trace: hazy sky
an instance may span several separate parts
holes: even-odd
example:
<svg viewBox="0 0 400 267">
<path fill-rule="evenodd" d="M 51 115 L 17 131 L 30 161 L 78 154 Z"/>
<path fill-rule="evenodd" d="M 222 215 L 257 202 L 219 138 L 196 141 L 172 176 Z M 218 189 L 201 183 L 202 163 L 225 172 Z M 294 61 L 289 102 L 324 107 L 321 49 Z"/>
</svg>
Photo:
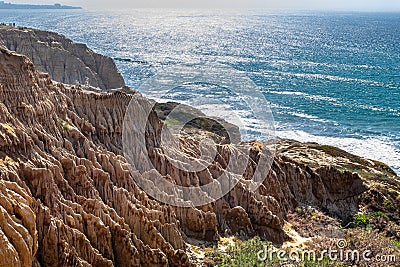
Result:
<svg viewBox="0 0 400 267">
<path fill-rule="evenodd" d="M 19 3 L 27 3 L 50 4 L 59 3 L 71 5 L 78 5 L 88 9 L 117 9 L 143 7 L 156 7 L 185 8 L 219 8 L 223 7 L 242 8 L 273 8 L 296 9 L 344 10 L 390 11 L 400 11 L 400 0 L 140 0 L 54 0 L 5 0 L 6 2 Z"/>
</svg>

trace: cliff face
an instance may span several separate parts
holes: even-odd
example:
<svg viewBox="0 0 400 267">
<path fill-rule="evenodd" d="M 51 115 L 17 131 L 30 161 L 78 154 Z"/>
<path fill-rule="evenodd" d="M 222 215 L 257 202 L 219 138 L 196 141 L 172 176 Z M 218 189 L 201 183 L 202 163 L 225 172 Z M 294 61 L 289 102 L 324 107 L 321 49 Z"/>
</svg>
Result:
<svg viewBox="0 0 400 267">
<path fill-rule="evenodd" d="M 2 190 L 3 194 L 1 223 L 2 237 L 2 266 L 29 266 L 33 265 L 56 266 L 151 266 L 171 264 L 184 266 L 189 263 L 184 251 L 185 247 L 176 216 L 172 208 L 160 205 L 146 197 L 133 182 L 127 169 L 124 158 L 110 151 L 117 150 L 120 130 L 113 120 L 121 122 L 129 97 L 118 93 L 100 95 L 53 83 L 47 75 L 39 74 L 27 58 L 2 49 L 0 59 L 1 133 L 0 137 Z"/>
<path fill-rule="evenodd" d="M 136 92 L 127 93 L 117 90 L 107 93 L 97 93 L 53 82 L 47 74 L 39 73 L 29 59 L 5 49 L 0 49 L 0 262 L 1 266 L 187 266 L 192 264 L 187 243 L 212 242 L 222 235 L 235 235 L 246 237 L 257 235 L 275 242 L 280 243 L 288 239 L 284 226 L 287 212 L 301 204 L 306 204 L 321 208 L 333 215 L 346 218 L 358 210 L 360 199 L 368 189 L 366 182 L 361 176 L 340 166 L 357 168 L 387 175 L 391 174 L 380 165 L 372 162 L 359 162 L 345 153 L 336 155 L 316 144 L 302 144 L 290 141 L 279 141 L 271 172 L 263 174 L 267 178 L 256 192 L 250 191 L 248 182 L 259 160 L 260 144 L 255 142 L 250 143 L 251 156 L 244 175 L 236 186 L 224 197 L 210 204 L 200 207 L 179 208 L 161 204 L 150 198 L 134 182 L 134 176 L 149 177 L 149 172 L 141 173 L 139 164 L 131 171 L 122 152 L 122 124 L 129 102 L 134 101 L 138 109 L 150 102 Z M 232 145 L 218 145 L 216 160 L 202 173 L 186 173 L 179 170 L 170 161 L 165 150 L 159 143 L 159 134 L 162 124 L 154 111 L 149 117 L 146 148 L 149 152 L 151 162 L 161 175 L 177 184 L 186 186 L 208 184 L 225 167 L 229 157 L 239 149 Z M 180 136 L 186 154 L 196 156 L 200 139 L 194 134 Z M 151 187 L 157 192 L 159 186 L 155 184 Z"/>
<path fill-rule="evenodd" d="M 111 58 L 96 53 L 91 50 L 84 44 L 75 43 L 64 36 L 54 33 L 32 29 L 9 27 L 0 27 L 0 45 L 3 45 L 9 49 L 16 52 L 28 56 L 39 71 L 48 73 L 53 80 L 68 84 L 75 84 L 88 85 L 102 89 L 108 89 L 119 88 L 125 85 L 122 77 Z"/>
</svg>

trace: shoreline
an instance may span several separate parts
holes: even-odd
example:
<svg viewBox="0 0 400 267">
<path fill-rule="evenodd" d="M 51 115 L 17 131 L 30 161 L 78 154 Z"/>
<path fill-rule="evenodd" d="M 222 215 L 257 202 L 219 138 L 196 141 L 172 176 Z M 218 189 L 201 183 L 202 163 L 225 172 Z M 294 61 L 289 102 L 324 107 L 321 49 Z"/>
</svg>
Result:
<svg viewBox="0 0 400 267">
<path fill-rule="evenodd" d="M 63 5 L 59 4 L 47 5 L 24 4 L 17 4 L 7 3 L 4 1 L 0 1 L 0 10 L 4 10 L 21 9 L 40 10 L 40 9 L 57 10 L 71 10 L 82 9 L 82 7 Z"/>
</svg>

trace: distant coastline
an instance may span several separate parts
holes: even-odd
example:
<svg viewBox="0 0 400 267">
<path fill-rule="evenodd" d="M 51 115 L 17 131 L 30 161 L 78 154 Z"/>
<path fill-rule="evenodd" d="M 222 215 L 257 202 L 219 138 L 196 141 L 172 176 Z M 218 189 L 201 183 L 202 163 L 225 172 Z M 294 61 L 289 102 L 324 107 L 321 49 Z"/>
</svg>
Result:
<svg viewBox="0 0 400 267">
<path fill-rule="evenodd" d="M 7 3 L 3 1 L 0 1 L 0 9 L 82 9 L 82 7 L 69 6 L 65 5 L 58 4 L 50 5 L 44 5 L 24 4 L 17 4 Z"/>
</svg>

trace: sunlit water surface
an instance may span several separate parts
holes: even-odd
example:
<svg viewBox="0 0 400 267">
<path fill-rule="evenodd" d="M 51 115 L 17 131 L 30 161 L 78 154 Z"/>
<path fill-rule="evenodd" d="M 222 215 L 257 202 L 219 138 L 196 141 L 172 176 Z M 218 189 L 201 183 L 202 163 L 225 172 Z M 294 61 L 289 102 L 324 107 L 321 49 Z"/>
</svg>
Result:
<svg viewBox="0 0 400 267">
<path fill-rule="evenodd" d="M 76 41 L 85 43 L 96 52 L 120 59 L 115 61 L 128 85 L 137 88 L 161 68 L 179 64 L 218 63 L 227 65 L 244 73 L 258 86 L 270 104 L 275 120 L 276 133 L 278 137 L 317 142 L 337 146 L 359 155 L 383 161 L 400 172 L 400 13 L 340 13 L 247 11 L 159 10 L 144 9 L 115 12 L 0 10 L 1 21 L 14 22 L 20 25 L 59 32 Z M 245 105 L 237 104 L 237 97 L 211 90 L 179 90 L 170 96 L 181 101 L 199 94 L 218 97 L 238 110 L 248 130 L 247 138 L 263 139 L 262 123 L 252 119 Z"/>
</svg>

